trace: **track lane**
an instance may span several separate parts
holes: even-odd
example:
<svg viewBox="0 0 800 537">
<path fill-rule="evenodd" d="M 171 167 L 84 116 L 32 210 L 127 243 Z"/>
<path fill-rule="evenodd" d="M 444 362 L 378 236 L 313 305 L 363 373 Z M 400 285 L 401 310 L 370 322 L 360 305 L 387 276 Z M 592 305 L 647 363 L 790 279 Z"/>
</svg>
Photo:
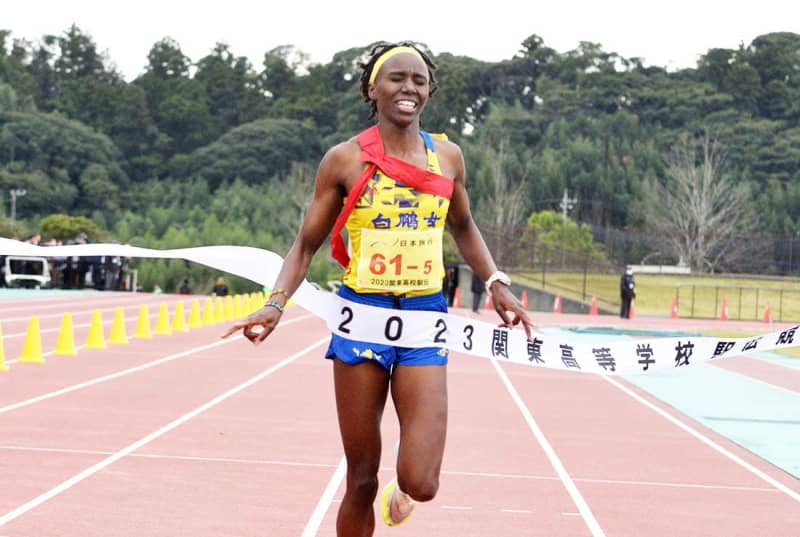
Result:
<svg viewBox="0 0 800 537">
<path fill-rule="evenodd" d="M 256 370 L 263 368 L 270 360 L 256 353 L 248 360 L 246 352 L 256 352 L 248 342 L 244 354 L 240 353 L 226 365 L 213 350 L 198 353 L 192 360 L 178 360 L 23 408 L 0 416 L 0 427 L 3 431 L 3 443 L 18 448 L 4 451 L 2 474 L 13 482 L 30 483 L 38 476 L 38 461 L 44 456 L 58 459 L 58 455 L 17 449 L 21 446 L 36 447 L 59 447 L 77 451 L 63 455 L 65 467 L 85 466 L 85 450 L 114 450 L 152 429 L 206 397 L 210 397 Z M 19 503 L 24 493 L 21 489 L 3 490 L 1 504 Z M 297 337 L 287 330 L 277 330 L 273 338 L 277 341 L 297 342 Z M 38 486 L 46 488 L 51 481 Z M 162 343 L 162 348 L 167 345 L 166 338 Z M 238 341 L 240 348 L 245 342 Z"/>
<path fill-rule="evenodd" d="M 598 518 L 600 524 L 611 536 L 674 535 L 677 515 L 682 536 L 733 535 L 790 535 L 788 528 L 800 529 L 800 512 L 795 501 L 738 464 L 723 456 L 615 387 L 601 377 L 507 366 L 506 370 L 545 431 Z M 706 435 L 782 483 L 787 482 L 786 475 L 715 434 L 704 429 Z M 633 391 L 660 408 L 664 405 L 628 386 Z"/>
</svg>

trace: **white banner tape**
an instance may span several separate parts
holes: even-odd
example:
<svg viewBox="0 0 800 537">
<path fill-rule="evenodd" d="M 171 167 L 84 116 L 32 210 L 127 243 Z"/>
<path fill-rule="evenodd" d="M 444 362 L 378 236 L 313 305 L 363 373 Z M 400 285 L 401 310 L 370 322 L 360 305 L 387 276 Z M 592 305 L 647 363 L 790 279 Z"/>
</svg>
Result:
<svg viewBox="0 0 800 537">
<path fill-rule="evenodd" d="M 536 335 L 533 341 L 528 341 L 522 329 L 508 330 L 487 322 L 439 312 L 386 309 L 350 302 L 330 292 L 319 290 L 305 280 L 292 298 L 296 303 L 325 320 L 330 330 L 350 339 L 408 347 L 440 346 L 455 351 L 522 364 L 577 371 L 616 374 L 640 373 L 672 367 L 683 367 L 709 360 L 777 349 L 800 346 L 800 338 L 795 336 L 800 325 L 748 338 L 722 338 L 695 336 L 646 338 L 596 343 L 579 343 L 548 335 Z M 123 257 L 181 259 L 198 263 L 272 287 L 283 262 L 282 258 L 273 252 L 257 248 L 237 246 L 212 246 L 167 250 L 157 250 L 117 244 L 95 244 L 42 247 L 0 237 L 0 255 L 17 255 L 46 257 L 99 256 L 110 255 Z"/>
</svg>

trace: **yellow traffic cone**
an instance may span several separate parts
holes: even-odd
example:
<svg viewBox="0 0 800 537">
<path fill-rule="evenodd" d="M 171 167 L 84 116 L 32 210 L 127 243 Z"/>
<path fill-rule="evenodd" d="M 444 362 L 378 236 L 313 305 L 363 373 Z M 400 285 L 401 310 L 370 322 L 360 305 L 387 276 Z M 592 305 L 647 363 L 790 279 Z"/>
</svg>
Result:
<svg viewBox="0 0 800 537">
<path fill-rule="evenodd" d="M 30 319 L 27 333 L 23 348 L 22 354 L 17 362 L 36 363 L 44 363 L 45 361 L 42 353 L 41 344 L 41 338 L 39 326 L 39 320 L 37 316 L 32 316 Z"/>
<path fill-rule="evenodd" d="M 195 298 L 192 300 L 189 317 L 188 324 L 189 328 L 199 328 L 203 326 L 203 323 L 201 319 L 200 313 L 199 300 Z"/>
<path fill-rule="evenodd" d="M 226 295 L 224 302 L 224 310 L 223 317 L 224 321 L 230 321 L 234 319 L 233 300 L 231 295 Z"/>
<path fill-rule="evenodd" d="M 71 313 L 64 313 L 56 347 L 53 354 L 61 356 L 76 356 L 77 352 L 74 341 L 74 333 Z"/>
<path fill-rule="evenodd" d="M 209 326 L 214 325 L 216 321 L 213 302 L 212 298 L 206 297 L 204 304 L 204 308 L 202 321 L 205 326 Z"/>
<path fill-rule="evenodd" d="M 90 325 L 89 331 L 85 348 L 94 349 L 105 349 L 106 347 L 105 339 L 103 333 L 101 312 L 96 309 L 93 313 Z"/>
<path fill-rule="evenodd" d="M 223 300 L 221 296 L 217 296 L 215 300 L 214 315 L 215 323 L 219 323 L 224 322 L 224 311 Z"/>
<path fill-rule="evenodd" d="M 173 316 L 172 331 L 177 332 L 185 332 L 189 330 L 186 324 L 184 309 L 184 304 L 182 301 L 178 301 L 175 306 L 175 310 Z"/>
<path fill-rule="evenodd" d="M 244 313 L 242 307 L 242 298 L 240 294 L 236 294 L 233 299 L 233 314 L 232 319 L 239 319 L 243 317 Z"/>
<path fill-rule="evenodd" d="M 251 313 L 251 302 L 249 293 L 244 293 L 242 296 L 242 317 L 245 317 Z"/>
<path fill-rule="evenodd" d="M 114 344 L 128 344 L 128 340 L 126 332 L 124 313 L 122 307 L 117 307 L 115 311 L 115 315 L 111 330 L 111 333 L 109 339 L 109 343 Z"/>
<path fill-rule="evenodd" d="M 168 305 L 163 301 L 160 305 L 159 314 L 154 332 L 157 335 L 170 335 L 172 332 L 169 321 Z"/>
<path fill-rule="evenodd" d="M 5 355 L 3 342 L 2 335 L 2 329 L 0 326 L 0 372 L 8 371 L 8 367 L 5 363 Z"/>
<path fill-rule="evenodd" d="M 149 312 L 148 308 L 146 304 L 142 304 L 140 307 L 139 317 L 138 317 L 136 330 L 133 338 L 144 339 L 151 339 L 152 335 L 150 329 Z"/>
</svg>

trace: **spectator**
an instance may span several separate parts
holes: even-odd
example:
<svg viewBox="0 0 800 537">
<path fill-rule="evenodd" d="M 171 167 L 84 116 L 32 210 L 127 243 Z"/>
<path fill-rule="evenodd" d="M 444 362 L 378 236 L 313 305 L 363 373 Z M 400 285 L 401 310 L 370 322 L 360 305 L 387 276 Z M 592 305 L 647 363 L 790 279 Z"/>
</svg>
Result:
<svg viewBox="0 0 800 537">
<path fill-rule="evenodd" d="M 186 295 L 191 295 L 193 292 L 188 279 L 184 279 L 183 282 L 178 291 L 179 294 Z"/>
<path fill-rule="evenodd" d="M 635 284 L 633 274 L 632 266 L 627 266 L 625 271 L 622 276 L 620 282 L 621 305 L 620 318 L 630 318 L 630 312 L 632 301 L 636 297 L 635 288 Z"/>
<path fill-rule="evenodd" d="M 471 289 L 473 297 L 472 300 L 472 311 L 475 313 L 480 313 L 480 308 L 482 300 L 482 296 L 485 290 L 485 284 L 477 274 L 473 273 L 471 284 Z"/>
<path fill-rule="evenodd" d="M 221 276 L 217 278 L 215 286 L 213 287 L 212 294 L 216 296 L 224 296 L 228 295 L 228 287 L 225 285 L 223 277 Z"/>
<path fill-rule="evenodd" d="M 455 265 L 451 265 L 447 267 L 443 289 L 447 300 L 448 306 L 452 307 L 454 303 L 456 289 L 458 288 L 458 267 Z"/>
</svg>

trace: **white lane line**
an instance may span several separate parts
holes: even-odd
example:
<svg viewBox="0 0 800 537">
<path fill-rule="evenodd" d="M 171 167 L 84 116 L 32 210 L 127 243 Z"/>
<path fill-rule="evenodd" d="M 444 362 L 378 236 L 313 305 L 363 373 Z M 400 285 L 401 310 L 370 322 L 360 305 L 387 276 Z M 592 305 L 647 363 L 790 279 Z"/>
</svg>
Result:
<svg viewBox="0 0 800 537">
<path fill-rule="evenodd" d="M 537 440 L 584 520 L 593 537 L 605 537 L 605 534 L 588 505 L 554 450 L 533 417 L 530 411 L 513 385 L 505 372 L 496 360 L 492 358 L 491 362 L 509 393 L 519 409 Z"/>
<path fill-rule="evenodd" d="M 68 304 L 64 304 L 66 312 L 72 313 L 73 316 L 84 315 L 90 316 L 94 311 L 98 309 L 102 312 L 111 312 L 115 311 L 117 307 L 123 307 L 124 310 L 134 310 L 137 314 L 141 305 L 145 304 L 149 306 L 165 302 L 172 306 L 179 301 L 187 301 L 178 299 L 149 299 L 145 300 L 137 299 L 129 299 L 124 301 L 115 301 L 116 306 L 99 308 L 90 306 L 93 304 L 108 304 L 109 300 L 98 301 L 83 304 L 71 302 Z M 18 321 L 25 321 L 29 320 L 31 316 L 36 316 L 42 319 L 58 318 L 63 317 L 63 313 L 55 313 L 57 314 L 46 313 L 42 314 L 30 313 L 31 307 L 24 307 L 22 308 L 14 308 L 28 313 L 24 316 L 5 318 L 5 311 L 0 308 L 0 318 L 3 323 Z M 48 304 L 48 310 L 52 310 L 54 306 L 59 306 L 59 304 Z"/>
<path fill-rule="evenodd" d="M 783 391 L 793 395 L 800 395 L 800 392 L 762 380 L 745 373 L 725 368 L 719 364 L 713 364 L 716 368 L 721 370 L 726 373 L 738 376 L 752 382 L 761 384 L 772 389 Z"/>
<path fill-rule="evenodd" d="M 442 505 L 441 507 L 442 509 L 451 510 L 455 510 L 466 511 L 471 510 L 474 508 L 470 506 L 458 506 L 446 505 Z"/>
<path fill-rule="evenodd" d="M 748 491 L 768 492 L 772 493 L 779 492 L 775 489 L 770 487 L 755 487 L 735 485 L 694 483 L 676 482 L 663 482 L 588 478 L 572 477 L 575 482 L 616 485 L 677 488 L 702 489 L 714 489 Z M 443 470 L 441 475 L 454 475 L 506 479 L 523 479 L 532 480 L 555 481 L 559 480 L 559 477 L 527 474 L 511 474 L 484 472 L 451 471 Z"/>
<path fill-rule="evenodd" d="M 46 357 L 53 355 L 55 351 L 54 349 L 53 351 L 43 352 L 41 356 Z M 19 359 L 15 359 L 11 360 L 5 361 L 5 364 L 8 365 L 16 363 L 18 363 Z M 82 349 L 84 345 L 76 345 L 75 348 L 76 352 Z"/>
<path fill-rule="evenodd" d="M 688 483 L 674 483 L 662 482 L 638 481 L 583 478 L 576 478 L 575 480 L 580 482 L 613 485 L 623 485 L 653 487 L 680 488 L 712 490 L 725 490 L 755 492 L 761 492 L 775 493 L 780 492 L 773 488 L 730 485 L 700 484 Z"/>
<path fill-rule="evenodd" d="M 252 465 L 265 465 L 312 468 L 337 468 L 336 464 L 262 459 L 249 459 L 142 453 L 133 453 L 128 457 L 135 458 L 160 459 L 193 462 Z M 754 492 L 779 493 L 780 491 L 772 487 L 757 487 L 719 484 L 714 484 L 620 480 L 572 477 L 575 482 L 611 485 L 677 488 L 712 490 L 724 490 Z M 508 474 L 485 472 L 443 471 L 441 475 L 453 475 L 483 478 L 546 481 L 559 481 L 558 477 L 527 474 Z M 83 455 L 111 455 L 113 451 L 60 448 L 49 448 L 25 446 L 0 445 L 0 450 Z M 394 467 L 380 468 L 380 471 L 390 472 L 395 471 Z M 341 500 L 331 500 L 336 502 Z"/>
<path fill-rule="evenodd" d="M 227 391 L 169 423 L 163 427 L 143 437 L 99 462 L 66 480 L 44 493 L 0 517 L 0 526 L 12 521 L 58 495 L 136 450 L 158 438 L 202 413 L 253 385 L 325 343 L 330 339 L 328 335 L 283 360 L 248 380 Z"/>
<path fill-rule="evenodd" d="M 684 423 L 675 417 L 639 395 L 629 388 L 618 381 L 606 375 L 599 375 L 604 379 L 611 384 L 640 403 L 649 408 L 670 422 L 706 445 L 729 459 L 740 466 L 800 503 L 800 493 L 792 490 L 778 481 L 739 457 L 727 449 L 720 445 L 690 426 Z"/>
<path fill-rule="evenodd" d="M 26 337 L 28 333 L 27 328 L 25 331 L 6 334 L 3 335 L 4 338 Z M 62 327 L 57 327 L 40 329 L 40 334 L 59 332 Z M 86 323 L 77 323 L 73 322 L 73 329 L 82 328 L 91 326 L 91 321 Z M 137 314 L 137 320 L 133 321 L 125 320 L 126 328 L 134 327 L 138 321 L 138 312 Z M 109 326 L 113 325 L 113 319 L 102 319 L 102 326 Z M 149 314 L 148 320 L 157 319 L 160 313 L 156 312 Z M 107 311 L 113 311 L 116 309 L 114 308 Z M 73 319 L 75 318 L 75 314 L 73 312 Z M 58 316 L 63 318 L 63 314 Z M 93 313 L 89 312 L 89 316 Z M 30 320 L 29 316 L 26 320 Z"/>
<path fill-rule="evenodd" d="M 144 364 L 123 370 L 64 388 L 15 403 L 0 407 L 0 414 L 75 391 L 111 380 L 181 358 L 206 350 L 234 342 L 241 342 L 240 338 L 235 338 L 216 341 L 216 342 L 166 356 Z M 278 325 L 278 329 L 284 326 L 312 317 L 314 315 L 308 314 L 284 322 Z"/>
<path fill-rule="evenodd" d="M 346 472 L 346 458 L 343 456 L 322 494 L 304 529 L 300 537 L 315 537 L 318 531 L 326 513 L 334 501 L 334 496 L 344 479 Z"/>
<path fill-rule="evenodd" d="M 791 364 L 781 362 L 775 359 L 772 359 L 756 355 L 749 355 L 748 358 L 756 360 L 776 366 L 792 370 L 796 372 L 800 372 L 800 365 L 789 365 Z M 789 356 L 777 355 L 786 358 L 790 358 Z M 800 364 L 800 359 L 797 359 L 798 364 Z"/>
<path fill-rule="evenodd" d="M 503 508 L 505 509 L 501 509 L 501 512 L 519 514 L 532 514 L 533 512 L 532 510 L 522 509 L 507 509 Z"/>
</svg>

